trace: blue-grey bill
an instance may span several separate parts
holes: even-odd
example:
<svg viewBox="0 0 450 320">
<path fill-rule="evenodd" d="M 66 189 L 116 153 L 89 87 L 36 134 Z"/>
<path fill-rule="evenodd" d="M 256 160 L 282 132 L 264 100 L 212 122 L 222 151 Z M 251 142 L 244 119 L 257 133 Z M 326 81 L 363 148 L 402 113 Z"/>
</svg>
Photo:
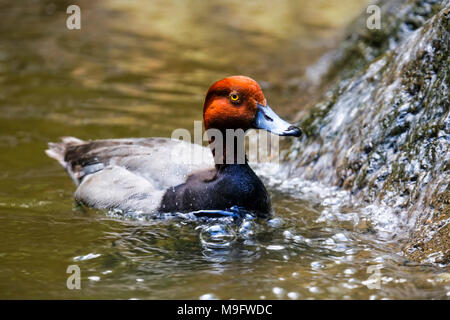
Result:
<svg viewBox="0 0 450 320">
<path fill-rule="evenodd" d="M 258 129 L 263 129 L 268 131 L 274 134 L 282 136 L 290 136 L 301 137 L 302 133 L 301 129 L 287 122 L 279 117 L 268 105 L 264 106 L 257 103 L 258 110 L 254 120 L 254 127 Z"/>
</svg>

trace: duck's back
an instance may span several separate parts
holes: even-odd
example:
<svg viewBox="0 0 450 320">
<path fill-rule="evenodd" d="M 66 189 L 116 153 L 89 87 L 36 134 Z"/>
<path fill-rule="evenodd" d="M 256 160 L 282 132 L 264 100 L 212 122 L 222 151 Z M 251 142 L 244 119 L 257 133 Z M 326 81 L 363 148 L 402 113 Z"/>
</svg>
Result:
<svg viewBox="0 0 450 320">
<path fill-rule="evenodd" d="M 210 150 L 201 146 L 167 138 L 112 139 L 106 140 L 84 141 L 71 137 L 63 138 L 62 143 L 50 143 L 47 152 L 49 156 L 58 160 L 78 186 L 75 195 L 76 200 L 92 207 L 103 209 L 116 209 L 149 212 L 157 211 L 166 190 L 171 187 L 184 183 L 189 175 L 197 171 L 213 168 L 214 164 Z"/>
</svg>

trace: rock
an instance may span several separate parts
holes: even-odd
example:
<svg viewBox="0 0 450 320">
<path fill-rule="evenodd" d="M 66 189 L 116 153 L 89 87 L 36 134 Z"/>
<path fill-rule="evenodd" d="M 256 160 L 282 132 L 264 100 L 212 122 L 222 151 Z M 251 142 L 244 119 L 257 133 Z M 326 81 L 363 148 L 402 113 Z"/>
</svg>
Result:
<svg viewBox="0 0 450 320">
<path fill-rule="evenodd" d="M 291 146 L 290 157 L 296 164 L 296 173 L 304 178 L 334 184 L 351 191 L 355 198 L 368 204 L 379 204 L 389 208 L 398 217 L 392 237 L 406 240 L 403 251 L 410 259 L 421 262 L 433 262 L 446 265 L 450 263 L 449 229 L 450 215 L 449 205 L 450 195 L 449 185 L 450 177 L 450 115 L 449 92 L 450 80 L 449 37 L 450 0 L 438 1 L 425 0 L 405 1 L 378 1 L 381 10 L 382 26 L 380 30 L 370 30 L 365 27 L 366 15 L 354 23 L 350 30 L 356 30 L 347 37 L 328 62 L 329 68 L 322 78 L 325 83 L 335 83 L 322 101 L 311 109 L 299 122 L 307 137 Z"/>
</svg>

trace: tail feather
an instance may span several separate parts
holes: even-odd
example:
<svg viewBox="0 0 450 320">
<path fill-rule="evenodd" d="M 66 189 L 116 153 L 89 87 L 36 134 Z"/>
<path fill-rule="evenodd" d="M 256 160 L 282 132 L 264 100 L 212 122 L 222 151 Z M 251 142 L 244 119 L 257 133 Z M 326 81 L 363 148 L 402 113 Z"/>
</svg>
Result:
<svg viewBox="0 0 450 320">
<path fill-rule="evenodd" d="M 75 176 L 70 165 L 65 161 L 65 157 L 68 147 L 71 146 L 82 144 L 85 142 L 74 137 L 61 137 L 62 142 L 53 143 L 53 142 L 48 143 L 48 149 L 44 151 L 49 157 L 54 159 L 58 161 L 61 165 L 61 166 L 65 168 L 76 185 L 80 184 L 78 180 Z"/>
</svg>

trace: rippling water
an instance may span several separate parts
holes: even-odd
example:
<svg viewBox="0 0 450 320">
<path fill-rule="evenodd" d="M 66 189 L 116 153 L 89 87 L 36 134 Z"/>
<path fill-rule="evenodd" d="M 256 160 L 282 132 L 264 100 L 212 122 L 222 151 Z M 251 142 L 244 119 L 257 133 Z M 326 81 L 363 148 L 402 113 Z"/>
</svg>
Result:
<svg viewBox="0 0 450 320">
<path fill-rule="evenodd" d="M 204 92 L 212 82 L 231 74 L 246 74 L 260 81 L 271 104 L 285 117 L 293 117 L 293 110 L 301 110 L 300 102 L 308 98 L 297 89 L 305 85 L 303 75 L 306 67 L 332 46 L 344 27 L 362 8 L 364 1 L 279 1 L 275 7 L 272 1 L 221 2 L 175 1 L 152 1 L 151 5 L 140 1 L 109 1 L 79 1 L 82 11 L 82 31 L 68 31 L 65 27 L 67 1 L 0 1 L 0 81 L 2 89 L 0 93 L 0 298 L 187 298 L 313 299 L 334 298 L 444 298 L 449 296 L 449 273 L 435 266 L 412 265 L 401 256 L 398 242 L 382 240 L 373 231 L 373 226 L 353 209 L 348 193 L 282 175 L 288 169 L 270 170 L 264 166 L 257 169 L 269 187 L 276 215 L 269 222 L 245 218 L 240 220 L 138 219 L 77 207 L 72 200 L 73 184 L 62 168 L 43 153 L 47 143 L 65 135 L 72 135 L 84 139 L 142 136 L 169 136 L 173 129 L 181 127 L 192 129 L 194 120 L 200 120 Z M 73 263 L 81 267 L 81 290 L 67 290 L 67 267 Z M 380 266 L 380 289 L 371 289 L 369 266 Z"/>
</svg>

